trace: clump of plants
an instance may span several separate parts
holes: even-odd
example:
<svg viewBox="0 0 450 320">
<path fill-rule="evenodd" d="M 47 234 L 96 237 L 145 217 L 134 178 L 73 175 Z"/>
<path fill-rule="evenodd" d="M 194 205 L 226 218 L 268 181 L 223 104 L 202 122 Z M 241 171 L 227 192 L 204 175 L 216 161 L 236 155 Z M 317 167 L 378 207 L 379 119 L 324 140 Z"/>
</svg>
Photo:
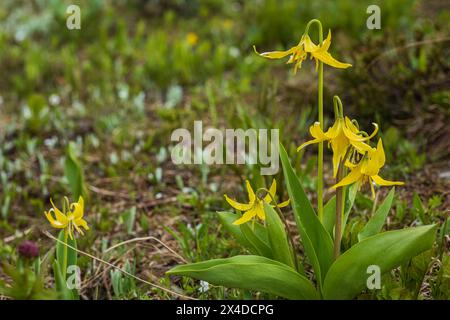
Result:
<svg viewBox="0 0 450 320">
<path fill-rule="evenodd" d="M 280 144 L 279 148 L 285 183 L 290 199 L 279 204 L 276 194 L 276 180 L 269 189 L 263 188 L 254 191 L 247 180 L 248 203 L 240 203 L 226 196 L 226 200 L 237 212 L 220 212 L 219 216 L 222 224 L 250 254 L 181 265 L 170 270 L 167 274 L 186 276 L 206 281 L 215 285 L 259 291 L 290 299 L 353 299 L 366 289 L 371 270 L 377 270 L 383 275 L 432 247 L 436 236 L 437 225 L 428 225 L 385 232 L 381 232 L 394 198 L 394 187 L 358 234 L 358 242 L 343 252 L 341 244 L 342 235 L 356 195 L 365 184 L 369 185 L 374 198 L 379 186 L 403 185 L 403 182 L 386 180 L 379 174 L 386 162 L 382 139 L 372 142 L 378 131 L 378 125 L 374 123 L 374 130 L 370 133 L 363 130 L 357 120 L 345 116 L 342 103 L 338 96 L 333 97 L 335 123 L 324 131 L 323 81 L 324 64 L 336 68 L 343 69 L 351 66 L 332 57 L 329 51 L 331 43 L 331 31 L 324 41 L 321 21 L 314 19 L 309 22 L 297 45 L 285 51 L 255 52 L 264 58 L 275 59 L 289 57 L 287 63 L 294 64 L 294 73 L 301 68 L 302 62 L 309 57 L 315 60 L 318 77 L 318 120 L 309 129 L 313 139 L 302 144 L 298 150 L 312 144 L 318 144 L 317 185 L 317 205 L 315 209 L 303 188 L 302 183 L 292 166 L 285 148 Z M 332 151 L 332 174 L 336 181 L 331 187 L 336 194 L 324 205 L 323 186 L 324 163 L 323 159 L 325 141 Z M 300 256 L 299 245 L 287 227 L 286 219 L 280 208 L 287 206 L 290 201 L 305 257 Z M 310 39 L 310 27 L 314 25 L 318 27 L 319 38 L 317 44 Z M 309 278 L 304 270 L 310 263 L 314 276 Z"/>
</svg>

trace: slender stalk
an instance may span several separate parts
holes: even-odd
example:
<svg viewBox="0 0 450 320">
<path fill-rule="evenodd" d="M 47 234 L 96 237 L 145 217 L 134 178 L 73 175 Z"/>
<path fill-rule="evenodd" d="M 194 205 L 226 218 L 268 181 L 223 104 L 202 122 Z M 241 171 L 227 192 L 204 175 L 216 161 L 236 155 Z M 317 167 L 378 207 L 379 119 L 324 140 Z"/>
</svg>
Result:
<svg viewBox="0 0 450 320">
<path fill-rule="evenodd" d="M 318 160 L 317 193 L 318 197 L 317 201 L 318 213 L 318 217 L 321 222 L 323 221 L 323 155 L 324 145 L 321 141 L 318 146 Z M 320 128 L 323 130 L 323 91 L 323 62 L 319 60 L 318 65 L 318 120 L 320 124 Z M 323 42 L 323 30 L 321 22 L 317 19 L 312 19 L 307 25 L 305 32 L 307 35 L 309 30 L 310 25 L 314 23 L 318 25 L 319 39 L 319 45 L 321 46 Z"/>
<path fill-rule="evenodd" d="M 342 235 L 342 219 L 345 205 L 344 204 L 345 198 L 344 187 L 337 187 L 336 190 L 336 215 L 335 224 L 334 247 L 334 258 L 337 259 L 340 254 L 340 250 Z M 341 161 L 339 164 L 338 170 L 336 178 L 336 184 L 343 178 L 344 174 L 344 161 Z"/>
<path fill-rule="evenodd" d="M 63 270 L 61 270 L 63 275 L 63 278 L 66 279 L 67 265 L 68 252 L 68 248 L 66 244 L 64 247 L 63 256 Z M 68 240 L 68 231 L 66 228 L 64 231 L 64 243 L 67 244 Z"/>
</svg>

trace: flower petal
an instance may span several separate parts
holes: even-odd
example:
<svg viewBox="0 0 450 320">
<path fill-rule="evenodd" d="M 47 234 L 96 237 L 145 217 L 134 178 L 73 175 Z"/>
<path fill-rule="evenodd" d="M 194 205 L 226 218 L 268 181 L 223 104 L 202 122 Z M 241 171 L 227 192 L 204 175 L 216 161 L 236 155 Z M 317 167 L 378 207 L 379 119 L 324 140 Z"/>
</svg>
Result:
<svg viewBox="0 0 450 320">
<path fill-rule="evenodd" d="M 47 219 L 50 223 L 52 227 L 62 229 L 60 228 L 65 228 L 67 225 L 67 220 L 66 223 L 61 222 L 54 219 L 51 213 L 54 210 L 52 209 L 48 212 L 44 212 L 45 215 Z"/>
<path fill-rule="evenodd" d="M 67 223 L 68 219 L 67 219 L 66 215 L 63 214 L 54 204 L 51 198 L 50 201 L 52 205 L 53 209 L 52 209 L 55 215 L 56 220 L 62 224 L 63 224 Z"/>
<path fill-rule="evenodd" d="M 256 214 L 261 220 L 265 220 L 265 213 L 263 203 L 262 201 L 258 201 L 257 205 L 255 207 Z"/>
<path fill-rule="evenodd" d="M 320 49 L 310 53 L 313 55 L 313 56 L 321 61 L 326 64 L 336 68 L 340 68 L 344 69 L 353 66 L 350 64 L 341 62 L 332 57 L 330 53 L 326 51 Z"/>
<path fill-rule="evenodd" d="M 71 207 L 71 210 L 74 217 L 74 219 L 79 219 L 83 217 L 84 213 L 84 200 L 80 195 L 78 202 L 76 203 L 72 203 L 70 207 Z"/>
<path fill-rule="evenodd" d="M 402 185 L 404 185 L 404 182 L 396 181 L 389 181 L 382 178 L 378 175 L 375 175 L 371 177 L 376 184 L 382 186 Z"/>
<path fill-rule="evenodd" d="M 266 195 L 263 200 L 264 201 L 267 203 L 271 203 L 272 202 L 272 198 L 275 198 L 276 192 L 276 185 L 277 187 L 276 181 L 277 180 L 273 179 L 272 183 L 269 189 L 269 194 Z"/>
<path fill-rule="evenodd" d="M 286 57 L 286 56 L 294 53 L 299 48 L 296 46 L 291 48 L 285 51 L 273 51 L 260 53 L 257 51 L 255 46 L 253 46 L 255 53 L 262 57 L 272 59 L 280 59 Z"/>
<path fill-rule="evenodd" d="M 233 222 L 234 225 L 239 225 L 247 222 L 252 219 L 252 218 L 256 216 L 256 206 L 255 206 L 243 214 L 242 217 Z"/>
<path fill-rule="evenodd" d="M 253 204 L 251 203 L 247 204 L 243 204 L 236 201 L 230 198 L 226 195 L 224 195 L 225 198 L 228 203 L 234 208 L 240 211 L 246 211 L 252 208 Z"/>
<path fill-rule="evenodd" d="M 373 156 L 376 160 L 381 169 L 382 166 L 384 166 L 386 158 L 382 142 L 382 141 L 381 137 L 378 141 L 376 151 L 374 155 Z"/>
<path fill-rule="evenodd" d="M 249 203 L 252 204 L 255 202 L 256 196 L 250 183 L 247 179 L 246 181 L 246 186 L 248 194 L 249 199 Z"/>
<path fill-rule="evenodd" d="M 357 134 L 359 131 L 356 127 L 351 121 L 348 117 L 345 117 L 345 125 L 343 128 L 345 135 L 351 140 L 359 142 L 367 141 L 374 137 L 377 134 L 378 130 L 378 126 L 376 123 L 372 123 L 375 128 L 371 135 L 367 136 L 369 137 L 364 137 Z"/>
<path fill-rule="evenodd" d="M 354 168 L 356 169 L 351 170 L 351 172 L 338 183 L 331 187 L 334 189 L 338 187 L 341 187 L 352 184 L 362 178 L 362 175 L 359 167 Z"/>
<path fill-rule="evenodd" d="M 310 37 L 307 35 L 303 37 L 303 41 L 301 42 L 303 45 L 304 51 L 308 53 L 314 52 L 314 51 L 318 50 L 319 47 L 311 41 Z"/>
<path fill-rule="evenodd" d="M 289 199 L 285 201 L 281 203 L 280 202 L 277 206 L 279 207 L 277 208 L 282 208 L 288 206 L 290 202 L 290 199 Z"/>
<path fill-rule="evenodd" d="M 326 38 L 323 42 L 322 46 L 320 48 L 321 50 L 328 51 L 329 48 L 331 43 L 331 30 L 329 30 L 329 31 Z"/>
<path fill-rule="evenodd" d="M 85 220 L 80 218 L 81 219 L 78 219 L 74 220 L 74 224 L 78 227 L 82 227 L 86 230 L 89 230 L 89 228 L 86 221 Z"/>
</svg>

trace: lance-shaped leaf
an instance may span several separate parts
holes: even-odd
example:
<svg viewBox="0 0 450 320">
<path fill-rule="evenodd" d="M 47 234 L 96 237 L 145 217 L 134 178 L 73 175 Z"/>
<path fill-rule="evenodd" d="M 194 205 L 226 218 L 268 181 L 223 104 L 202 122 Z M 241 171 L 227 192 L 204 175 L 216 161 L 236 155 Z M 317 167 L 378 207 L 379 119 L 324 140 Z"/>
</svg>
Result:
<svg viewBox="0 0 450 320">
<path fill-rule="evenodd" d="M 257 251 L 259 256 L 260 255 L 268 258 L 272 258 L 272 251 L 269 243 L 267 237 L 267 230 L 261 230 L 262 226 L 261 226 L 255 221 L 252 228 L 250 223 L 241 224 L 239 227 L 242 233 L 247 240 Z"/>
<path fill-rule="evenodd" d="M 387 216 L 391 208 L 394 197 L 395 192 L 395 188 L 392 188 L 388 195 L 380 206 L 375 213 L 367 223 L 363 229 L 359 232 L 358 236 L 358 240 L 360 241 L 373 235 L 378 234 L 381 230 L 383 226 Z"/>
<path fill-rule="evenodd" d="M 218 212 L 219 219 L 224 228 L 232 235 L 239 243 L 253 254 L 258 254 L 258 250 L 252 243 L 248 241 L 244 234 L 242 232 L 239 226 L 233 224 L 233 222 L 239 218 L 239 215 L 229 212 Z"/>
<path fill-rule="evenodd" d="M 311 282 L 305 277 L 296 272 L 295 270 L 279 262 L 266 258 L 258 256 L 236 256 L 231 258 L 210 260 L 208 261 L 178 266 L 168 271 L 167 274 L 174 275 L 188 276 L 197 279 L 203 280 L 215 285 L 219 285 L 231 288 L 238 288 L 259 291 L 290 299 L 319 299 L 318 294 Z"/>
<path fill-rule="evenodd" d="M 352 299 L 367 287 L 367 278 L 371 275 L 367 273 L 367 268 L 372 265 L 379 266 L 381 273 L 387 272 L 399 266 L 415 256 L 426 250 L 430 249 L 434 242 L 436 231 L 436 225 L 428 225 L 419 227 L 385 232 L 368 238 L 358 243 L 340 256 L 333 264 L 326 275 L 322 292 L 325 299 Z"/>
<path fill-rule="evenodd" d="M 292 206 L 294 210 L 294 214 L 297 226 L 305 248 L 305 251 L 313 266 L 319 284 L 321 284 L 327 272 L 333 261 L 333 242 L 330 235 L 319 220 L 300 182 L 291 165 L 284 147 L 280 143 L 280 156 L 283 167 L 284 176 Z"/>
<path fill-rule="evenodd" d="M 83 171 L 80 163 L 75 154 L 75 147 L 73 143 L 70 143 L 67 148 L 66 155 L 64 163 L 64 173 L 69 183 L 72 195 L 74 199 L 78 199 L 81 196 L 86 197 L 86 188 L 84 180 Z"/>
<path fill-rule="evenodd" d="M 266 216 L 267 230 L 268 230 L 269 242 L 271 247 L 273 259 L 283 263 L 295 269 L 294 258 L 288 240 L 286 232 L 285 227 L 278 214 L 268 203 L 264 203 L 264 208 Z"/>
</svg>

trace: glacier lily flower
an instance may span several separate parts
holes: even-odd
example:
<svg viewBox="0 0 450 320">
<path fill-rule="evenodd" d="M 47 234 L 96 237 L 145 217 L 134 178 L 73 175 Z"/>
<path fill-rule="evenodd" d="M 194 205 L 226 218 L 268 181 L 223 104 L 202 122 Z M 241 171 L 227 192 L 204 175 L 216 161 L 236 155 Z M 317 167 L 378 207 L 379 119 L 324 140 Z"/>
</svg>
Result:
<svg viewBox="0 0 450 320">
<path fill-rule="evenodd" d="M 59 229 L 65 229 L 71 239 L 73 239 L 73 234 L 74 230 L 75 230 L 82 235 L 85 235 L 80 227 L 84 228 L 85 230 L 89 230 L 87 223 L 83 218 L 84 212 L 84 199 L 80 195 L 78 202 L 70 204 L 67 196 L 65 199 L 66 204 L 69 211 L 65 213 L 61 212 L 54 204 L 52 200 L 50 200 L 53 208 L 45 212 L 45 215 L 52 227 Z"/>
<path fill-rule="evenodd" d="M 248 180 L 246 180 L 246 186 L 248 194 L 249 199 L 249 203 L 243 204 L 231 199 L 226 195 L 224 196 L 227 202 L 234 208 L 245 213 L 242 215 L 243 216 L 232 223 L 235 225 L 239 225 L 247 222 L 256 216 L 262 220 L 265 220 L 264 203 L 265 202 L 269 204 L 271 203 L 276 194 L 276 181 L 274 178 L 268 193 L 263 199 L 259 199 L 256 195 L 250 184 Z M 276 205 L 280 208 L 284 207 L 288 205 L 290 200 L 288 200 Z"/>
<path fill-rule="evenodd" d="M 365 157 L 357 164 L 353 164 L 347 161 L 346 166 L 351 168 L 350 173 L 339 182 L 332 187 L 333 188 L 341 187 L 352 184 L 356 182 L 359 189 L 365 182 L 369 182 L 372 190 L 372 195 L 375 196 L 375 193 L 373 183 L 382 186 L 403 185 L 403 182 L 386 180 L 379 176 L 379 172 L 385 163 L 385 155 L 381 138 L 380 137 L 376 148 L 371 148 L 366 157 Z"/>
<path fill-rule="evenodd" d="M 306 146 L 324 141 L 328 141 L 331 146 L 333 153 L 333 173 L 335 178 L 340 161 L 343 160 L 349 147 L 354 147 L 355 150 L 362 154 L 363 154 L 372 150 L 372 148 L 364 142 L 369 140 L 375 136 L 378 130 L 378 126 L 375 122 L 373 124 L 375 128 L 371 135 L 364 137 L 361 132 L 347 116 L 345 118 L 338 116 L 334 124 L 324 133 L 320 127 L 320 122 L 315 122 L 310 128 L 310 133 L 313 139 L 302 144 L 296 149 L 299 151 Z"/>
<path fill-rule="evenodd" d="M 331 31 L 329 31 L 327 37 L 323 42 L 321 46 L 319 46 L 313 43 L 308 34 L 303 35 L 299 43 L 295 46 L 285 51 L 275 51 L 258 53 L 255 46 L 253 46 L 255 52 L 262 57 L 272 59 L 280 59 L 290 55 L 287 65 L 295 62 L 294 69 L 294 75 L 297 71 L 301 66 L 303 61 L 306 60 L 308 54 L 310 54 L 310 59 L 314 58 L 316 63 L 316 71 L 318 68 L 318 63 L 319 61 L 336 68 L 346 69 L 352 65 L 350 64 L 341 62 L 332 57 L 328 50 L 331 44 Z"/>
</svg>

